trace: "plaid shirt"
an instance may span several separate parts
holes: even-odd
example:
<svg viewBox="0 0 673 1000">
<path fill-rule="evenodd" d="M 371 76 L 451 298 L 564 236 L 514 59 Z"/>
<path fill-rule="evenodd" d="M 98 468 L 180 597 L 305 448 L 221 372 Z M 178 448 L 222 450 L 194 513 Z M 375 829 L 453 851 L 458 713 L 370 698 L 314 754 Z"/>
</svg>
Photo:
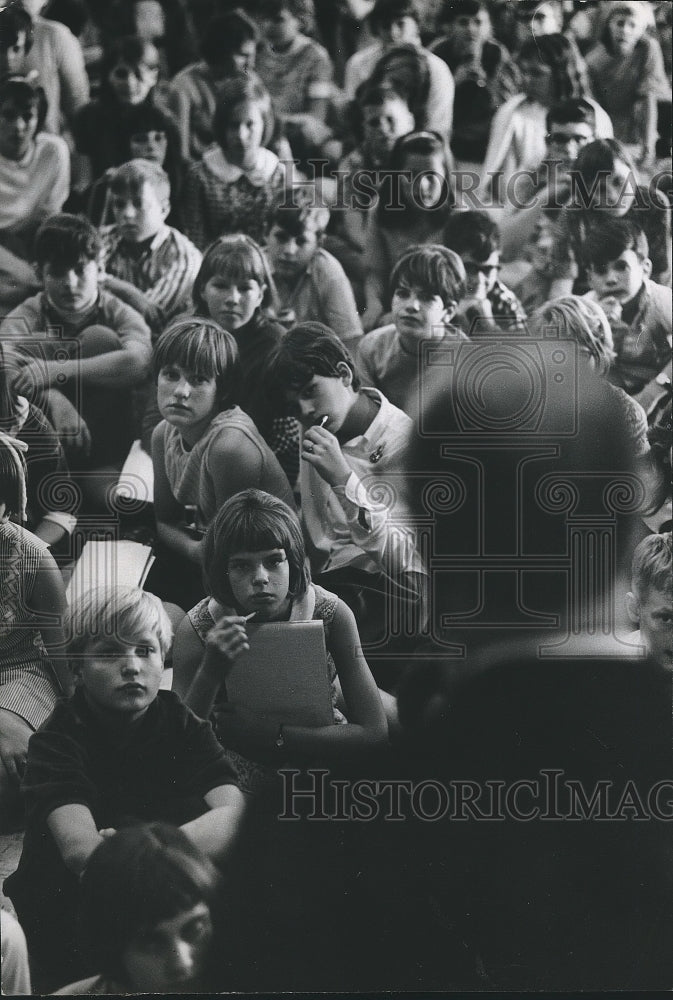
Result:
<svg viewBox="0 0 673 1000">
<path fill-rule="evenodd" d="M 493 313 L 493 317 L 499 328 L 506 330 L 524 330 L 527 317 L 522 305 L 516 295 L 498 279 L 487 296 L 491 304 Z"/>
<path fill-rule="evenodd" d="M 101 229 L 102 248 L 100 261 L 103 268 L 108 274 L 132 284 L 145 295 L 148 301 L 162 310 L 166 319 L 190 307 L 192 287 L 202 260 L 201 253 L 187 237 L 173 227 L 163 226 L 139 256 L 130 255 L 116 224 Z"/>
</svg>

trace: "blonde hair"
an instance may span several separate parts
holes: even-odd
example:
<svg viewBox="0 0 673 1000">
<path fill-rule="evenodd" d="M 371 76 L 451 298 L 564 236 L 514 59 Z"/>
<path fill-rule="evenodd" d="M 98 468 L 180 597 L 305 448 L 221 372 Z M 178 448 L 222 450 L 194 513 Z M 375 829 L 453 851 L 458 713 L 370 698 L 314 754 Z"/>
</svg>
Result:
<svg viewBox="0 0 673 1000">
<path fill-rule="evenodd" d="M 125 639 L 149 630 L 157 636 L 162 656 L 166 656 L 172 642 L 172 626 L 160 599 L 154 595 L 135 587 L 119 586 L 94 588 L 81 594 L 75 599 L 66 612 L 64 626 L 68 644 L 67 651 L 70 656 L 84 655 L 96 642 L 122 634 Z"/>
<path fill-rule="evenodd" d="M 669 592 L 673 586 L 673 558 L 672 535 L 670 531 L 665 533 L 649 535 L 640 542 L 636 548 L 633 555 L 631 577 L 631 589 L 641 599 L 650 588 L 664 592 Z"/>
<path fill-rule="evenodd" d="M 606 314 L 598 303 L 580 296 L 568 295 L 549 301 L 533 313 L 528 322 L 528 329 L 533 336 L 542 337 L 545 329 L 551 327 L 560 339 L 574 340 L 583 352 L 589 355 L 600 375 L 607 375 L 616 356 L 612 344 L 612 333 Z"/>
</svg>

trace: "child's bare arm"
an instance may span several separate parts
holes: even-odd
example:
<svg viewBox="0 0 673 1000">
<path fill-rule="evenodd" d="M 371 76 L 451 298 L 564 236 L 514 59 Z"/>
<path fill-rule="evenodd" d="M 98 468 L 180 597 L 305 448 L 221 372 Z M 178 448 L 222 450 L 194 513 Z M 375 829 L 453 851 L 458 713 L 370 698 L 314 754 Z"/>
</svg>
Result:
<svg viewBox="0 0 673 1000">
<path fill-rule="evenodd" d="M 39 629 L 50 657 L 52 667 L 64 695 L 70 696 L 74 688 L 73 679 L 64 656 L 64 639 L 62 621 L 66 606 L 66 597 L 62 577 L 50 553 L 45 553 L 39 565 L 30 599 L 29 605 L 35 617 L 35 622 Z"/>
<path fill-rule="evenodd" d="M 241 653 L 249 649 L 244 617 L 225 617 L 208 634 L 203 655 L 184 696 L 184 701 L 199 718 L 208 719 L 212 712 L 218 692 L 234 661 Z"/>
<path fill-rule="evenodd" d="M 244 795 L 235 784 L 226 784 L 212 789 L 203 797 L 210 810 L 192 821 L 182 826 L 183 831 L 199 849 L 214 860 L 223 858 L 238 834 L 244 814 L 245 802 Z"/>
<path fill-rule="evenodd" d="M 64 863 L 75 875 L 79 876 L 84 870 L 92 853 L 103 839 L 97 828 L 92 814 L 87 806 L 77 803 L 71 803 L 54 809 L 49 815 L 46 821 Z"/>
</svg>

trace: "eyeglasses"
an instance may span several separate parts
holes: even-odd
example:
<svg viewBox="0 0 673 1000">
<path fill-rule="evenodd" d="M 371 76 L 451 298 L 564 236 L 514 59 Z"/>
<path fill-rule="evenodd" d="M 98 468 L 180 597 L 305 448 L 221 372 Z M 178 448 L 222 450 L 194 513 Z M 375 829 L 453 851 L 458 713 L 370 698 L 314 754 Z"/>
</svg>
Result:
<svg viewBox="0 0 673 1000">
<path fill-rule="evenodd" d="M 546 139 L 548 143 L 558 146 L 566 146 L 572 143 L 579 145 L 583 145 L 592 141 L 592 137 L 579 134 L 568 134 L 557 132 L 551 132 L 546 134 Z"/>
</svg>

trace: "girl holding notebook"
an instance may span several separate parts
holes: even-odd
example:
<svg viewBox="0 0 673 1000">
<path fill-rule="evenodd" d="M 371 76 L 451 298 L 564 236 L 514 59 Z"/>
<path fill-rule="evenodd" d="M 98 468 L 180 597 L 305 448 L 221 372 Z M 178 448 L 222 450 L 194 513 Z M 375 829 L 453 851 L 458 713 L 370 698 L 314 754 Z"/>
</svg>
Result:
<svg viewBox="0 0 673 1000">
<path fill-rule="evenodd" d="M 363 654 L 355 620 L 349 608 L 333 594 L 310 582 L 301 528 L 294 512 L 284 502 L 260 490 L 250 489 L 239 493 L 224 504 L 208 530 L 204 545 L 205 578 L 210 595 L 190 610 L 178 629 L 174 646 L 174 688 L 190 708 L 203 718 L 211 717 L 219 740 L 228 751 L 244 789 L 255 792 L 279 765 L 289 760 L 302 763 L 341 761 L 383 744 L 387 738 L 386 720 L 378 691 Z M 225 686 L 236 660 L 251 651 L 249 626 L 275 622 L 297 623 L 321 620 L 324 631 L 326 663 L 315 662 L 315 669 L 325 671 L 325 686 L 332 705 L 328 724 L 313 726 L 279 723 L 272 704 L 267 712 L 253 712 L 227 701 Z M 258 671 L 261 685 L 274 664 L 267 662 L 254 663 L 254 653 L 246 668 Z M 336 706 L 341 690 L 347 717 Z"/>
</svg>

